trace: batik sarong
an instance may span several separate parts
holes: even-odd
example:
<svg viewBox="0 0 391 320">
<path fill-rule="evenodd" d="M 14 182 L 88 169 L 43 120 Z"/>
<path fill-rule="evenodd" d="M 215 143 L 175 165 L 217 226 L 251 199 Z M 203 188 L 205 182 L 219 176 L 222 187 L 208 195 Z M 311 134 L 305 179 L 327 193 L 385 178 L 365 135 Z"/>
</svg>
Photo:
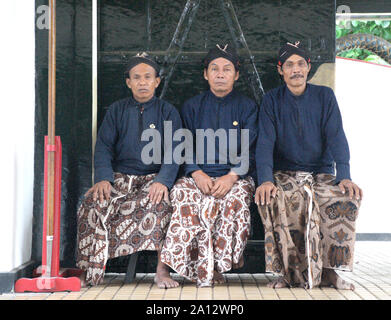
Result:
<svg viewBox="0 0 391 320">
<path fill-rule="evenodd" d="M 250 232 L 250 212 L 249 208 L 255 188 L 252 178 L 248 177 L 237 181 L 229 192 L 221 199 L 217 199 L 210 195 L 204 195 L 196 185 L 192 178 L 185 177 L 178 180 L 170 193 L 170 197 L 173 208 L 173 212 L 162 251 L 161 257 L 162 261 L 178 273 L 186 278 L 196 282 L 198 286 L 212 286 L 214 270 L 223 273 L 235 268 L 239 267 Z M 215 181 L 216 177 L 211 179 Z"/>
<path fill-rule="evenodd" d="M 318 174 L 314 175 L 305 172 L 277 171 L 274 176 L 278 191 L 276 196 L 269 205 L 259 206 L 258 208 L 265 230 L 265 248 L 266 272 L 271 272 L 282 276 L 292 286 L 298 285 L 307 288 L 311 288 L 320 284 L 322 279 L 322 268 L 327 268 L 348 271 L 353 271 L 353 259 L 355 239 L 355 225 L 361 201 L 354 198 L 350 200 L 348 192 L 342 193 L 335 183 L 335 176 L 328 174 Z"/>
<path fill-rule="evenodd" d="M 172 206 L 163 200 L 158 205 L 153 205 L 149 200 L 149 189 L 156 174 L 152 174 L 144 176 L 138 176 L 115 173 L 114 178 L 114 184 L 111 191 L 111 199 L 109 203 L 105 200 L 103 204 L 93 201 L 92 193 L 84 200 L 78 212 L 77 266 L 81 269 L 86 270 L 86 284 L 98 285 L 103 279 L 105 266 L 108 259 L 127 255 L 144 250 L 160 251 L 172 210 Z"/>
</svg>

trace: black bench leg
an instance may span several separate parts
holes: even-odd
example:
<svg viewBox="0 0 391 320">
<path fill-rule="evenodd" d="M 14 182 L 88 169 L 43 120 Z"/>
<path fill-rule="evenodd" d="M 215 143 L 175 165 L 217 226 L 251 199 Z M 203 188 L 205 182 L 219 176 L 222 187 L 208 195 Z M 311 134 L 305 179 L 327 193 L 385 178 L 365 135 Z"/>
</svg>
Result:
<svg viewBox="0 0 391 320">
<path fill-rule="evenodd" d="M 134 280 L 136 272 L 136 267 L 138 256 L 139 253 L 137 252 L 132 254 L 131 253 L 128 264 L 127 271 L 124 282 L 125 283 L 127 284 L 132 282 Z"/>
</svg>

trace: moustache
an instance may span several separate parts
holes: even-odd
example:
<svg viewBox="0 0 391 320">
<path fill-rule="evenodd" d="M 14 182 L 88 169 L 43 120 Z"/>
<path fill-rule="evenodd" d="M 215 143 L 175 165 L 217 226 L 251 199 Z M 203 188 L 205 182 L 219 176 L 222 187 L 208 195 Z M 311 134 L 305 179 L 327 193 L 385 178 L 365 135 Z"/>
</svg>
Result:
<svg viewBox="0 0 391 320">
<path fill-rule="evenodd" d="M 290 77 L 290 79 L 295 79 L 304 78 L 304 76 L 302 75 L 292 75 L 294 76 Z"/>
</svg>

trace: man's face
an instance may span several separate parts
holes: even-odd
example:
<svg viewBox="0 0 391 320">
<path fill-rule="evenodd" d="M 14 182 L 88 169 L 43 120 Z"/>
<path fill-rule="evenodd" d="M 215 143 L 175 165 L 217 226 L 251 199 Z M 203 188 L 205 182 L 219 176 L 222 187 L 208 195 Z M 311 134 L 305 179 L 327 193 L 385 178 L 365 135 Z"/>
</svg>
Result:
<svg viewBox="0 0 391 320">
<path fill-rule="evenodd" d="M 224 96 L 230 93 L 233 89 L 234 83 L 239 77 L 239 72 L 236 71 L 234 66 L 232 62 L 224 58 L 218 58 L 212 61 L 211 61 L 207 69 L 204 70 L 204 78 L 208 81 L 211 90 L 215 95 L 220 96 Z"/>
<path fill-rule="evenodd" d="M 310 64 L 307 64 L 306 60 L 302 57 L 298 55 L 294 54 L 286 60 L 282 67 L 278 66 L 278 70 L 279 74 L 283 76 L 284 80 L 288 86 L 295 87 L 301 87 L 306 83 L 309 72 L 310 72 L 311 66 Z"/>
<path fill-rule="evenodd" d="M 127 86 L 132 90 L 133 96 L 137 101 L 142 103 L 148 101 L 154 96 L 155 90 L 160 84 L 160 78 L 156 76 L 156 72 L 153 67 L 145 63 L 141 63 L 132 68 L 129 73 L 130 78 L 126 79 Z"/>
</svg>

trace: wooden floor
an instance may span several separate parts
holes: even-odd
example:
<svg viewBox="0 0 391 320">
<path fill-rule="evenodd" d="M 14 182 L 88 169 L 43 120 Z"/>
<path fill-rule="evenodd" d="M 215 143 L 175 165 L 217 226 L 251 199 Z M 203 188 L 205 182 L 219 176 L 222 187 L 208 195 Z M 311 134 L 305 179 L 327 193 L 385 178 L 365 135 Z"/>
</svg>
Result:
<svg viewBox="0 0 391 320">
<path fill-rule="evenodd" d="M 274 276 L 267 274 L 225 274 L 226 284 L 216 286 L 212 288 L 196 288 L 195 284 L 190 282 L 175 274 L 172 276 L 181 283 L 179 288 L 164 290 L 157 288 L 153 281 L 154 274 L 137 274 L 135 281 L 130 284 L 123 284 L 125 274 L 106 274 L 103 285 L 84 289 L 79 292 L 69 292 L 40 294 L 34 293 L 17 294 L 13 293 L 0 295 L 0 300 L 247 300 L 373 300 L 391 300 L 391 242 L 361 242 L 356 242 L 354 272 L 339 272 L 345 279 L 353 282 L 356 287 L 356 291 L 338 290 L 331 288 L 317 288 L 310 290 L 299 288 L 269 289 L 266 285 Z"/>
</svg>

